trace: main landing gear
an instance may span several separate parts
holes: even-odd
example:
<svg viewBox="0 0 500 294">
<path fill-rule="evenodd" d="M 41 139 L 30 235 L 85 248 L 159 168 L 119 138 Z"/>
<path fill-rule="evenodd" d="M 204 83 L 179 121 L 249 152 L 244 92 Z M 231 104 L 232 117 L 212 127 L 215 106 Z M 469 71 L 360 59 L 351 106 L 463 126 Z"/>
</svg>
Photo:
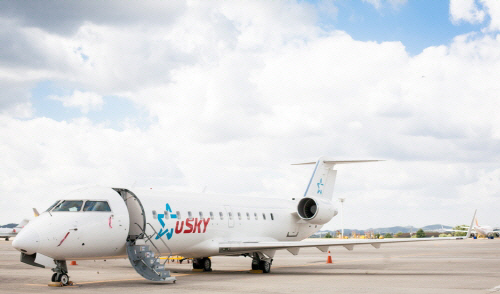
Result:
<svg viewBox="0 0 500 294">
<path fill-rule="evenodd" d="M 51 269 L 55 272 L 52 276 L 51 281 L 54 282 L 60 282 L 63 286 L 67 286 L 71 284 L 70 280 L 69 279 L 66 261 L 62 260 L 64 261 L 57 260 L 56 262 L 55 260 L 56 266 L 54 269 Z"/>
<path fill-rule="evenodd" d="M 267 258 L 261 254 L 257 253 L 253 253 L 252 266 L 252 270 L 262 270 L 263 273 L 270 273 L 271 271 L 271 267 L 273 259 L 271 258 Z"/>
<path fill-rule="evenodd" d="M 203 269 L 204 272 L 212 271 L 210 258 L 206 257 L 202 258 L 197 258 L 193 259 L 193 269 Z"/>
</svg>

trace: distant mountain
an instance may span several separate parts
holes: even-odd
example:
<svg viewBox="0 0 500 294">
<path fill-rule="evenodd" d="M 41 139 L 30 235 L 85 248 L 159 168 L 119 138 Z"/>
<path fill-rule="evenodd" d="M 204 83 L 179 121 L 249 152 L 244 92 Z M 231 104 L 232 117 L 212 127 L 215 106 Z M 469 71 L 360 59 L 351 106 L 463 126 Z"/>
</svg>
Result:
<svg viewBox="0 0 500 294">
<path fill-rule="evenodd" d="M 13 228 L 17 227 L 18 224 L 11 223 L 9 224 L 0 226 L 0 228 Z"/>
</svg>

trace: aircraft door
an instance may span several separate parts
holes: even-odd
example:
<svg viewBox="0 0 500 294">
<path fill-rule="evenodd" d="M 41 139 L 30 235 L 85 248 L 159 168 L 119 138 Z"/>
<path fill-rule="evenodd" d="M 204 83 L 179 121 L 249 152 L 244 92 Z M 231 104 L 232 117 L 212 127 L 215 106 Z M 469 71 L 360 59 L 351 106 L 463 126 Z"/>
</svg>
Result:
<svg viewBox="0 0 500 294">
<path fill-rule="evenodd" d="M 235 216 L 230 206 L 224 206 L 224 208 L 228 217 L 228 226 L 229 228 L 233 228 L 235 223 L 235 219 L 234 221 Z"/>
<path fill-rule="evenodd" d="M 122 197 L 127 207 L 129 214 L 130 221 L 129 230 L 129 235 L 127 239 L 130 240 L 143 239 L 144 237 L 146 226 L 146 219 L 144 210 L 142 205 L 138 197 L 133 193 L 127 189 L 114 188 Z"/>
</svg>

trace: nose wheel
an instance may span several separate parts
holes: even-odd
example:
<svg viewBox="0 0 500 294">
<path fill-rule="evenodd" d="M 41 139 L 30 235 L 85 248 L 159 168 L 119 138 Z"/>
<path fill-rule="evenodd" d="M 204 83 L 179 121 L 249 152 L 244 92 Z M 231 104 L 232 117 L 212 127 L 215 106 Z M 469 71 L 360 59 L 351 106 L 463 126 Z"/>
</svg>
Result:
<svg viewBox="0 0 500 294">
<path fill-rule="evenodd" d="M 59 282 L 64 286 L 65 286 L 69 285 L 70 281 L 69 282 L 69 277 L 67 274 L 55 273 L 52 276 L 51 281 L 54 282 Z"/>
<path fill-rule="evenodd" d="M 55 261 L 57 266 L 53 269 L 54 273 L 51 278 L 51 281 L 57 283 L 61 283 L 62 286 L 67 286 L 72 284 L 69 279 L 69 277 L 67 274 L 68 272 L 66 264 L 66 261 Z"/>
</svg>

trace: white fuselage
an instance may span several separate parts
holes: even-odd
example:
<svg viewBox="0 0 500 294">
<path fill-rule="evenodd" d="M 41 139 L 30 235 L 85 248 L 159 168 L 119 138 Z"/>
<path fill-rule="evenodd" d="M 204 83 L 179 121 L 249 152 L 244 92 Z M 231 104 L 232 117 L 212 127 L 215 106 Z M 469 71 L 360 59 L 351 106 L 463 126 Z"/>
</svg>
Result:
<svg viewBox="0 0 500 294">
<path fill-rule="evenodd" d="M 151 237 L 153 243 L 163 255 L 179 255 L 187 257 L 199 257 L 223 255 L 219 250 L 219 242 L 295 241 L 305 239 L 320 229 L 322 225 L 311 224 L 300 220 L 297 214 L 297 202 L 292 200 L 205 194 L 194 194 L 143 190 L 133 192 L 143 205 L 146 222 L 146 235 Z M 142 216 L 133 216 L 120 194 L 110 188 L 93 187 L 79 190 L 66 196 L 61 200 L 107 201 L 112 211 L 60 211 L 44 212 L 24 227 L 22 240 L 12 245 L 27 254 L 40 253 L 56 260 L 79 259 L 101 259 L 126 257 L 126 242 L 130 232 L 143 226 Z"/>
</svg>

